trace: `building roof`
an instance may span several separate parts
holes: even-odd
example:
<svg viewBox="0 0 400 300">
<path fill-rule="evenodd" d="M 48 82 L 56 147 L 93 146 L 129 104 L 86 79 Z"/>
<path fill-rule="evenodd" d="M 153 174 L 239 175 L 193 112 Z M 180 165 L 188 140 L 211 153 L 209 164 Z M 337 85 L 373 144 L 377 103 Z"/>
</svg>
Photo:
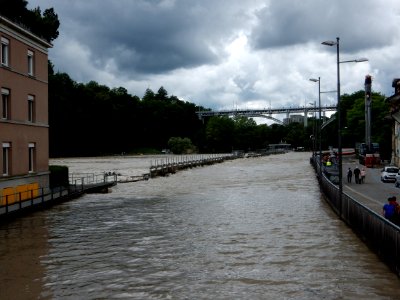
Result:
<svg viewBox="0 0 400 300">
<path fill-rule="evenodd" d="M 31 42 L 35 43 L 36 46 L 47 52 L 47 48 L 52 48 L 53 45 L 44 39 L 34 34 L 26 28 L 25 29 L 23 24 L 17 24 L 6 18 L 2 16 L 0 16 L 0 31 L 11 35 L 14 36 L 19 39 L 24 41 L 28 38 Z"/>
</svg>

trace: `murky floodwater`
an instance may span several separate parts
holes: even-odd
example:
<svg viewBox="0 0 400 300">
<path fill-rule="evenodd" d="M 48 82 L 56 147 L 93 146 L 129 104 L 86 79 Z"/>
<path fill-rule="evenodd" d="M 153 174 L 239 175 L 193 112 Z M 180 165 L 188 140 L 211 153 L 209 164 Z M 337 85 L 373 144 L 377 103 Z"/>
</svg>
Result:
<svg viewBox="0 0 400 300">
<path fill-rule="evenodd" d="M 322 198 L 307 153 L 289 153 L 281 155 L 231 161 L 207 167 L 187 170 L 168 177 L 133 183 L 118 184 L 110 194 L 92 194 L 25 217 L 0 227 L 0 299 L 230 299 L 398 299 L 400 281 L 332 212 Z M 115 157 L 98 159 L 71 159 L 52 161 L 70 166 L 70 172 L 91 172 L 114 171 L 130 175 L 137 175 L 146 172 L 153 158 L 146 157 L 134 158 Z"/>
</svg>

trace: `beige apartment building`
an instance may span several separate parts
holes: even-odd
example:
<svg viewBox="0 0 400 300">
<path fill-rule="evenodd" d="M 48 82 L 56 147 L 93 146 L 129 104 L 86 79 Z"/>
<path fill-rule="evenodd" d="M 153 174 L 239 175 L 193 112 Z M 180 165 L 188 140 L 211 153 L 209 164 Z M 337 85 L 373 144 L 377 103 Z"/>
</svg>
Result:
<svg viewBox="0 0 400 300">
<path fill-rule="evenodd" d="M 8 194 L 8 203 L 25 199 L 16 198 L 26 198 L 33 194 L 37 195 L 41 189 L 49 187 L 49 169 L 48 164 L 49 160 L 48 121 L 48 49 L 53 45 L 38 37 L 22 27 L 0 16 L 0 37 L 1 41 L 0 58 L 0 83 L 1 93 L 0 116 L 0 207 Z"/>
</svg>

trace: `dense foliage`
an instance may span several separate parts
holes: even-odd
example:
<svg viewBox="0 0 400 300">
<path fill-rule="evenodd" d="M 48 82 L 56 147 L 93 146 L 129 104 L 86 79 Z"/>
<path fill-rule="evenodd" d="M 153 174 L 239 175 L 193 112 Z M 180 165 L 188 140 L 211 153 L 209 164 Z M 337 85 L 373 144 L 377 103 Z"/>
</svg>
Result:
<svg viewBox="0 0 400 300">
<path fill-rule="evenodd" d="M 192 103 L 180 100 L 175 96 L 169 96 L 167 91 L 162 87 L 155 93 L 148 88 L 142 98 L 130 95 L 125 88 L 121 87 L 112 89 L 93 81 L 85 84 L 75 82 L 65 73 L 54 73 L 50 62 L 49 67 L 49 97 L 50 153 L 51 157 L 68 156 L 80 156 L 127 153 L 136 153 L 153 149 L 159 152 L 163 149 L 170 148 L 176 153 L 182 153 L 197 150 L 201 152 L 229 152 L 233 150 L 252 150 L 264 148 L 270 143 L 289 142 L 295 146 L 304 144 L 304 134 L 290 134 L 293 128 L 302 131 L 302 124 L 293 124 L 289 126 L 277 125 L 268 126 L 264 124 L 258 126 L 254 120 L 243 117 L 230 118 L 226 117 L 214 117 L 204 120 L 198 118 L 196 111 L 205 109 Z"/>
<path fill-rule="evenodd" d="M 162 149 L 167 148 L 168 140 L 172 137 L 188 138 L 196 144 L 199 144 L 199 133 L 203 125 L 195 113 L 198 108 L 194 104 L 180 100 L 174 96 L 169 96 L 162 86 L 157 93 L 147 90 L 143 98 L 130 95 L 125 88 L 121 87 L 111 89 L 94 81 L 84 84 L 75 82 L 66 73 L 57 73 L 49 76 L 49 96 L 50 156 L 82 156 L 120 153 L 139 152 L 144 151 L 137 149 L 148 148 Z"/>
<path fill-rule="evenodd" d="M 230 152 L 234 150 L 253 151 L 266 148 L 269 144 L 288 143 L 294 148 L 301 147 L 310 150 L 318 146 L 318 141 L 311 138 L 318 136 L 319 119 L 309 118 L 307 127 L 300 123 L 292 123 L 287 125 L 273 124 L 269 126 L 265 124 L 258 124 L 252 119 L 240 116 L 230 117 L 215 117 L 199 120 L 196 111 L 205 109 L 192 103 L 180 100 L 175 96 L 169 96 L 167 91 L 161 86 L 156 93 L 147 88 L 142 98 L 130 95 L 124 87 L 110 88 L 93 81 L 85 84 L 76 82 L 64 73 L 54 73 L 50 62 L 49 67 L 49 112 L 50 134 L 50 153 L 51 157 L 62 156 L 81 156 L 147 152 L 160 153 L 162 149 L 168 149 L 175 153 L 186 153 L 196 151 L 212 153 L 219 152 Z M 342 147 L 355 147 L 356 142 L 365 142 L 364 92 L 360 91 L 350 95 L 343 95 L 342 100 Z M 382 95 L 373 93 L 372 98 L 372 140 L 381 144 L 382 156 L 386 157 L 391 152 L 391 123 L 387 121 L 388 107 Z M 322 130 L 322 148 L 327 150 L 329 146 L 337 147 L 337 122 L 333 122 Z"/>
<path fill-rule="evenodd" d="M 58 37 L 59 33 L 58 30 L 60 23 L 58 17 L 53 8 L 45 9 L 43 14 L 39 6 L 31 10 L 27 9 L 28 2 L 25 0 L 0 0 L 0 15 L 6 17 L 12 21 L 21 25 L 28 28 L 31 32 L 41 37 L 49 42 L 51 42 Z"/>
<path fill-rule="evenodd" d="M 355 143 L 360 143 L 365 142 L 365 95 L 364 91 L 359 91 L 349 95 L 343 95 L 341 98 L 341 110 L 343 127 L 342 132 L 342 142 L 344 147 L 354 147 Z M 379 143 L 380 149 L 381 157 L 385 159 L 390 159 L 391 153 L 392 120 L 390 116 L 388 103 L 385 102 L 385 96 L 378 93 L 372 93 L 371 98 L 371 141 L 374 143 Z"/>
</svg>

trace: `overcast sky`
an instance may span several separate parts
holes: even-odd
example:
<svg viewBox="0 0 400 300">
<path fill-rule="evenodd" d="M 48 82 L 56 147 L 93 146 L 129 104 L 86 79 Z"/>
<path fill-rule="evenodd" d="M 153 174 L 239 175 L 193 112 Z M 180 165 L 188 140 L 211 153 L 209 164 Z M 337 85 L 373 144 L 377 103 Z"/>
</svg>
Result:
<svg viewBox="0 0 400 300">
<path fill-rule="evenodd" d="M 55 66 L 56 71 L 68 73 L 74 81 L 86 83 L 92 80 L 110 87 L 125 87 L 130 94 L 142 97 L 148 87 L 155 92 L 162 86 L 172 95 L 184 100 L 213 109 L 238 109 L 309 105 L 318 99 L 318 85 L 308 79 L 321 77 L 321 91 L 336 90 L 336 46 L 331 47 L 322 45 L 323 41 L 340 39 L 340 61 L 367 57 L 369 62 L 340 64 L 341 92 L 349 94 L 364 89 L 364 77 L 368 74 L 373 76 L 372 90 L 388 96 L 394 92 L 391 86 L 393 78 L 400 77 L 400 6 L 397 0 L 242 0 L 29 0 L 28 8 L 39 7 L 44 10 L 53 6 L 60 20 L 59 36 L 54 42 L 54 47 L 49 50 L 49 57 Z M 321 105 L 336 105 L 336 94 L 322 94 Z"/>
</svg>

